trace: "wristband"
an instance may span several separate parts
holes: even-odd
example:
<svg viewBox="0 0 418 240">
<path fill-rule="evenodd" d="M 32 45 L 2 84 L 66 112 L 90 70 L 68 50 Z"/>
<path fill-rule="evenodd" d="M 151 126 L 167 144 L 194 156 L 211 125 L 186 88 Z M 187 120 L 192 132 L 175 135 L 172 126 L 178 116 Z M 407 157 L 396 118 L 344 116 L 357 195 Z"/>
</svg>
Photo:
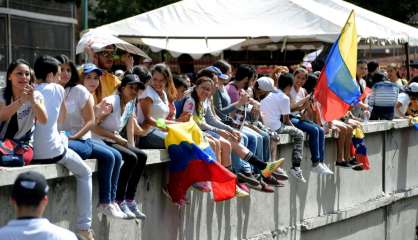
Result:
<svg viewBox="0 0 418 240">
<path fill-rule="evenodd" d="M 166 129 L 167 127 L 166 120 L 162 118 L 160 118 L 156 120 L 156 126 L 159 128 Z"/>
</svg>

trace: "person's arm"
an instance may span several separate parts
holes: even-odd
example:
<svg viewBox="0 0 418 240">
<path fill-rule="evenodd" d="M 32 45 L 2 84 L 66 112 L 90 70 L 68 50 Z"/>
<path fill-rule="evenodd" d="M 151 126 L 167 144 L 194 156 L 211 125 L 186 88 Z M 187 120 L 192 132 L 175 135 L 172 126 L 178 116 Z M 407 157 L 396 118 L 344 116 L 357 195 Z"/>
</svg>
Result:
<svg viewBox="0 0 418 240">
<path fill-rule="evenodd" d="M 402 103 L 398 101 L 395 106 L 395 110 L 400 117 L 400 118 L 404 118 L 406 117 L 404 113 L 401 111 Z"/>
<path fill-rule="evenodd" d="M 58 124 L 63 124 L 65 120 L 67 112 L 66 105 L 65 106 L 65 102 L 64 100 L 61 104 L 61 105 L 58 118 Z"/>
<path fill-rule="evenodd" d="M 89 98 L 82 109 L 81 114 L 84 121 L 84 126 L 76 133 L 72 136 L 69 137 L 69 139 L 79 139 L 84 136 L 87 132 L 93 128 L 95 124 L 95 117 L 93 107 L 94 103 L 93 96 L 90 94 Z"/>
<path fill-rule="evenodd" d="M 231 127 L 223 123 L 217 119 L 216 118 L 208 104 L 206 107 L 206 108 L 205 120 L 207 124 L 213 127 L 221 129 L 231 131 L 229 132 L 234 132 L 235 130 Z"/>
<path fill-rule="evenodd" d="M 24 102 L 22 98 L 20 98 L 10 103 L 12 104 L 6 105 L 4 102 L 0 102 L 0 122 L 8 121 L 18 110 Z"/>
<path fill-rule="evenodd" d="M 238 108 L 244 104 L 248 101 L 248 97 L 243 95 L 243 96 L 240 97 L 239 101 L 237 101 L 227 106 L 223 106 L 220 92 L 219 91 L 215 93 L 213 99 L 214 106 L 216 110 L 225 115 L 227 115 L 233 112 Z"/>
<path fill-rule="evenodd" d="M 307 104 L 306 104 L 311 96 L 312 95 L 309 95 L 305 97 L 304 98 L 297 102 L 291 96 L 290 101 L 290 107 L 292 112 L 296 111 L 300 111 L 306 108 L 307 106 Z"/>
<path fill-rule="evenodd" d="M 39 93 L 39 96 L 34 96 L 32 99 L 32 107 L 35 117 L 36 121 L 42 124 L 46 124 L 48 120 L 48 116 L 44 105 L 44 100 L 42 94 Z"/>
<path fill-rule="evenodd" d="M 151 98 L 147 97 L 138 101 L 142 110 L 144 117 L 143 127 L 153 126 L 157 126 L 156 124 L 156 120 L 158 119 L 154 119 L 151 115 L 151 109 L 153 102 Z M 175 123 L 175 121 L 167 120 L 164 121 L 168 124 Z"/>
</svg>

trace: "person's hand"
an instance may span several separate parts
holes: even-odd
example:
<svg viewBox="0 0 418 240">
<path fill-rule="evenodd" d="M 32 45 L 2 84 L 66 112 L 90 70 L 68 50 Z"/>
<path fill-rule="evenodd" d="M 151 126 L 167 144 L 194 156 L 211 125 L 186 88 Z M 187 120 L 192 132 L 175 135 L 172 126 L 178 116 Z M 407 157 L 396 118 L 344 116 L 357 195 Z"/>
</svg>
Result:
<svg viewBox="0 0 418 240">
<path fill-rule="evenodd" d="M 96 118 L 101 119 L 102 119 L 111 113 L 113 110 L 112 104 L 104 100 L 95 106 L 96 110 L 95 112 L 96 114 Z"/>
<path fill-rule="evenodd" d="M 239 141 L 240 143 L 241 137 L 241 135 L 239 131 L 238 130 L 234 130 L 232 133 L 232 135 L 238 143 Z"/>
<path fill-rule="evenodd" d="M 243 105 L 248 103 L 249 101 L 249 96 L 245 91 L 241 89 L 240 93 L 239 104 Z"/>
<path fill-rule="evenodd" d="M 180 117 L 176 119 L 176 121 L 181 122 L 188 122 L 190 119 L 192 115 L 190 112 L 184 112 L 179 116 Z"/>
<path fill-rule="evenodd" d="M 24 102 L 29 101 L 33 103 L 35 102 L 34 91 L 34 87 L 29 84 L 28 84 L 24 87 L 23 91 L 23 95 L 21 97 Z"/>
<path fill-rule="evenodd" d="M 127 145 L 128 144 L 128 140 L 127 140 L 121 136 L 120 137 L 119 133 L 115 133 L 114 138 L 115 142 L 123 146 Z"/>
<path fill-rule="evenodd" d="M 91 41 L 92 40 L 88 41 L 84 49 L 84 51 L 87 55 L 89 60 L 96 65 L 98 64 L 98 56 L 94 51 L 92 47 L 93 42 Z"/>
</svg>

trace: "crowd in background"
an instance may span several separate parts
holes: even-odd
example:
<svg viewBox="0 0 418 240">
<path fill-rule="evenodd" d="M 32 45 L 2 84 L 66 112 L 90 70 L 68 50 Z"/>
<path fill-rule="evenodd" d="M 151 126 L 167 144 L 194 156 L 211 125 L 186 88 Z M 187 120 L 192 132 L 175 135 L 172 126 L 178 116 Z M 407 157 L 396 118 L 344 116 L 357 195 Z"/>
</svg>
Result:
<svg viewBox="0 0 418 240">
<path fill-rule="evenodd" d="M 77 230 L 82 239 L 92 239 L 92 171 L 83 160 L 96 158 L 98 165 L 99 195 L 98 212 L 110 217 L 125 219 L 145 219 L 146 215 L 141 211 L 135 198 L 138 185 L 148 157 L 142 149 L 165 149 L 164 140 L 167 134 L 161 123 L 170 124 L 194 120 L 203 132 L 213 150 L 219 163 L 237 176 L 236 197 L 247 197 L 250 192 L 249 188 L 265 192 L 274 192 L 274 187 L 283 187 L 288 175 L 282 167 L 283 159 L 271 154 L 279 139 L 279 134 L 289 134 L 293 140 L 290 175 L 301 183 L 307 182 L 301 168 L 304 153 L 304 140 L 306 134 L 311 158 L 312 171 L 321 175 L 330 175 L 334 174 L 328 165 L 335 162 L 335 166 L 360 171 L 368 168 L 352 152 L 353 135 L 368 120 L 388 120 L 418 116 L 418 75 L 409 81 L 400 77 L 399 67 L 394 63 L 382 68 L 375 62 L 357 61 L 356 83 L 364 96 L 359 103 L 351 108 L 343 118 L 327 122 L 322 121 L 320 108 L 313 95 L 320 74 L 303 65 L 289 67 L 277 66 L 269 76 L 259 76 L 253 66 L 245 64 L 233 66 L 223 59 L 191 75 L 174 75 L 166 64 L 160 63 L 150 66 L 134 64 L 133 57 L 124 51 L 121 55 L 125 69 L 113 69 L 115 47 L 111 45 L 95 52 L 88 48 L 90 62 L 78 67 L 65 55 L 39 57 L 32 65 L 21 59 L 12 62 L 7 70 L 6 87 L 0 91 L 0 114 L 1 166 L 8 167 L 32 164 L 60 164 L 75 174 L 77 181 Z M 325 136 L 331 130 L 338 132 L 336 159 L 325 159 Z M 206 182 L 195 182 L 193 187 L 204 192 L 211 192 L 211 186 Z M 19 205 L 32 204 L 38 206 L 41 200 L 37 199 L 35 203 L 15 202 Z M 183 205 L 189 202 L 185 195 L 178 204 Z"/>
</svg>

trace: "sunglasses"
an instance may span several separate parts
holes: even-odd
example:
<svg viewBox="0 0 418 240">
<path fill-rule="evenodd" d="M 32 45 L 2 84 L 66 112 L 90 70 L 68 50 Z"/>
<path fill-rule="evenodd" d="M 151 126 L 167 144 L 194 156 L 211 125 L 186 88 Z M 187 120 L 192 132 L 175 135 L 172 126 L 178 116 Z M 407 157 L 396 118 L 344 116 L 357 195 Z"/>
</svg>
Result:
<svg viewBox="0 0 418 240">
<path fill-rule="evenodd" d="M 104 57 L 109 58 L 113 57 L 114 53 L 114 51 L 102 51 L 104 52 L 100 52 L 100 55 Z"/>
</svg>

